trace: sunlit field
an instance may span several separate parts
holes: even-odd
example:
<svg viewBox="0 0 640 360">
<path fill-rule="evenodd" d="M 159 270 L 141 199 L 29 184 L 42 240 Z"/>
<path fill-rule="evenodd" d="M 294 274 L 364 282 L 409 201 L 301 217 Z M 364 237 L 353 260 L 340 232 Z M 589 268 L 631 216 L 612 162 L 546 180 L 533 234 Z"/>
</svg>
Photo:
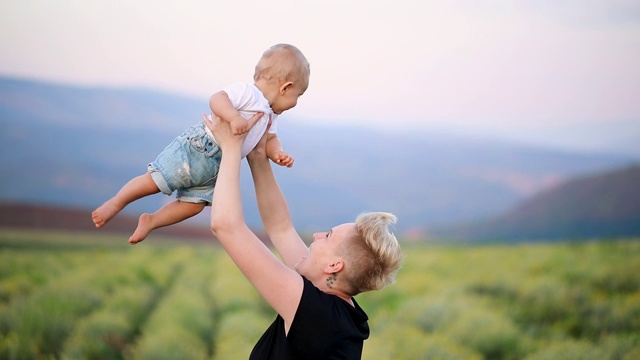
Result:
<svg viewBox="0 0 640 360">
<path fill-rule="evenodd" d="M 273 319 L 274 314 L 220 249 L 212 245 L 149 240 L 135 246 L 128 245 L 126 238 L 97 234 L 16 231 L 0 230 L 0 359 L 246 359 L 256 341 Z M 363 359 L 640 359 L 640 239 L 635 240 L 553 244 L 462 246 L 404 245 L 406 258 L 396 283 L 385 290 L 360 295 L 356 298 L 370 316 L 371 338 L 365 342 Z"/>
</svg>

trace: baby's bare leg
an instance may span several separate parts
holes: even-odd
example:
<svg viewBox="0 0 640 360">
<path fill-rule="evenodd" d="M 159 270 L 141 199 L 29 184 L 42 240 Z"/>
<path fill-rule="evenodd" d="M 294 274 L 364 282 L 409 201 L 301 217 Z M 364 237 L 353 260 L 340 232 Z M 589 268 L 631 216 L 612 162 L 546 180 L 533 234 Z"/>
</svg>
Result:
<svg viewBox="0 0 640 360">
<path fill-rule="evenodd" d="M 135 244 L 145 239 L 152 230 L 177 223 L 187 219 L 200 213 L 206 205 L 206 203 L 192 203 L 176 200 L 164 206 L 156 212 L 152 214 L 145 213 L 140 216 L 137 228 L 133 234 L 129 239 L 129 243 Z"/>
<path fill-rule="evenodd" d="M 148 172 L 131 180 L 121 188 L 119 192 L 115 196 L 104 203 L 102 205 L 92 212 L 92 219 L 96 227 L 101 228 L 111 219 L 127 205 L 132 202 L 143 197 L 157 193 L 160 191 L 149 173 Z"/>
</svg>

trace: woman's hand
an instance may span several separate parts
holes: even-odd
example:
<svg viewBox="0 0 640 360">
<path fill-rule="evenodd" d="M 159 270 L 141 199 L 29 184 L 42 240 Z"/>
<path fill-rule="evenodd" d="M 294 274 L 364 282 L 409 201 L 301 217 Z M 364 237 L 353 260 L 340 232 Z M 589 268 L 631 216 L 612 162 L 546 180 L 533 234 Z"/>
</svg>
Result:
<svg viewBox="0 0 640 360">
<path fill-rule="evenodd" d="M 234 146 L 241 147 L 242 142 L 248 133 L 246 133 L 239 135 L 234 135 L 232 128 L 229 122 L 225 121 L 218 117 L 213 118 L 210 120 L 205 113 L 203 116 L 203 121 L 213 134 L 217 144 L 224 150 L 225 148 Z M 259 120 L 263 113 L 258 113 L 248 120 L 248 122 L 252 127 Z"/>
<path fill-rule="evenodd" d="M 262 160 L 267 158 L 267 153 L 266 148 L 267 141 L 269 134 L 268 134 L 270 126 L 271 126 L 271 122 L 269 122 L 268 126 L 259 142 L 258 143 L 247 156 L 247 160 L 250 162 Z"/>
</svg>

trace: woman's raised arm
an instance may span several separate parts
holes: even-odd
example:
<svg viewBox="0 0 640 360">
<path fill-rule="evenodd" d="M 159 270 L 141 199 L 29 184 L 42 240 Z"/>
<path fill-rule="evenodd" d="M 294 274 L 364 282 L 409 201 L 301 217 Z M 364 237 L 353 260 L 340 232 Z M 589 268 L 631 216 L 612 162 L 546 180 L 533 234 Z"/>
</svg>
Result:
<svg viewBox="0 0 640 360">
<path fill-rule="evenodd" d="M 263 297 L 284 320 L 289 327 L 297 310 L 303 287 L 303 282 L 301 276 L 281 262 L 257 237 L 247 226 L 244 217 L 241 201 L 240 181 L 241 147 L 243 136 L 234 136 L 228 123 L 217 118 L 211 123 L 204 117 L 204 121 L 210 128 L 222 151 L 222 158 L 213 197 L 211 212 L 211 229 L 233 261 Z"/>
<path fill-rule="evenodd" d="M 304 257 L 308 255 L 308 248 L 296 231 L 292 222 L 288 206 L 285 198 L 276 180 L 269 160 L 266 156 L 266 135 L 247 157 L 250 167 L 255 187 L 258 207 L 264 228 L 271 241 L 287 266 L 292 269 Z"/>
</svg>

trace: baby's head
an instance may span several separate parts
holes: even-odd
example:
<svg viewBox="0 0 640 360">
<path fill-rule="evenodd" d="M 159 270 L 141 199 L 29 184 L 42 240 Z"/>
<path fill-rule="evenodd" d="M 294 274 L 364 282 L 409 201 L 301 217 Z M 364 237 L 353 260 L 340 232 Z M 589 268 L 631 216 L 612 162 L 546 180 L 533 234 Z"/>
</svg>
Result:
<svg viewBox="0 0 640 360">
<path fill-rule="evenodd" d="M 310 69 L 309 63 L 301 51 L 293 45 L 285 44 L 277 44 L 266 50 L 255 67 L 254 80 L 257 84 L 263 82 L 274 88 L 273 92 L 269 91 L 270 94 L 265 94 L 271 103 L 276 101 L 275 97 L 287 97 L 282 104 L 272 104 L 276 113 L 280 113 L 295 106 L 294 97 L 297 102 L 297 97 L 306 91 L 309 85 Z"/>
<path fill-rule="evenodd" d="M 310 67 L 309 63 L 301 51 L 293 45 L 285 44 L 276 44 L 265 51 L 255 68 L 254 82 L 261 78 L 268 80 L 274 80 L 281 82 L 292 81 L 304 92 L 307 88 L 309 83 L 310 71 Z"/>
</svg>

